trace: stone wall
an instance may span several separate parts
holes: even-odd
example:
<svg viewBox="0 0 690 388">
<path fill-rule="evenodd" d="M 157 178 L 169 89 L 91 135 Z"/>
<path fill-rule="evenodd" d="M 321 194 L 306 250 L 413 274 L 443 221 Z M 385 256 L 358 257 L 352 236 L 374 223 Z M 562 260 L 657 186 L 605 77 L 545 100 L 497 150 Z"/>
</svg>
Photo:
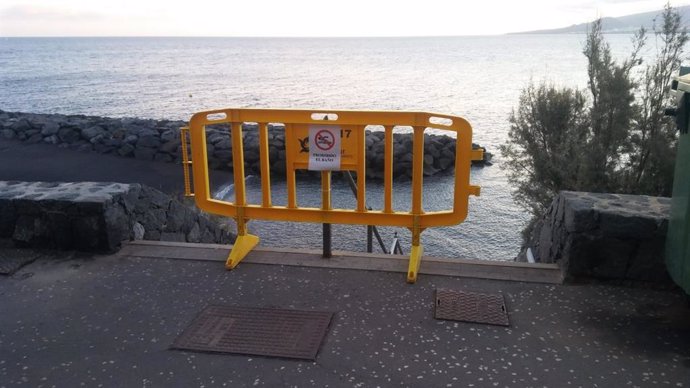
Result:
<svg viewBox="0 0 690 388">
<path fill-rule="evenodd" d="M 141 159 L 168 162 L 180 162 L 181 154 L 179 128 L 187 124 L 182 121 L 158 120 L 130 118 L 113 118 L 77 115 L 39 114 L 0 111 L 0 137 L 34 143 L 47 143 L 61 147 Z M 425 142 L 424 172 L 427 176 L 454 169 L 455 140 L 449 137 L 426 134 Z M 227 128 L 207 128 L 207 146 L 209 166 L 214 169 L 232 169 L 231 140 Z M 410 177 L 412 172 L 412 134 L 394 134 L 394 177 Z M 383 132 L 367 131 L 366 140 L 367 174 L 369 178 L 381 179 L 383 171 Z M 285 174 L 284 126 L 269 126 L 271 171 L 278 174 Z M 247 173 L 259 173 L 258 133 L 256 125 L 244 125 L 245 168 Z M 490 165 L 492 155 L 486 151 L 484 160 L 472 163 L 479 166 Z M 473 148 L 480 147 L 474 143 Z"/>
<path fill-rule="evenodd" d="M 12 239 L 16 245 L 60 249 L 108 252 L 117 250 L 123 240 L 139 239 L 169 241 L 217 243 L 231 243 L 235 237 L 203 213 L 157 190 L 138 184 L 104 183 L 87 182 L 65 183 L 0 181 L 0 238 Z"/>
<path fill-rule="evenodd" d="M 642 196 L 562 191 L 554 200 L 547 212 L 538 222 L 527 244 L 537 262 L 550 263 L 559 263 L 569 279 L 588 277 L 593 278 L 659 282 L 670 282 L 664 260 L 664 250 L 670 204 L 670 198 Z M 524 250 L 518 260 L 525 261 Z"/>
</svg>

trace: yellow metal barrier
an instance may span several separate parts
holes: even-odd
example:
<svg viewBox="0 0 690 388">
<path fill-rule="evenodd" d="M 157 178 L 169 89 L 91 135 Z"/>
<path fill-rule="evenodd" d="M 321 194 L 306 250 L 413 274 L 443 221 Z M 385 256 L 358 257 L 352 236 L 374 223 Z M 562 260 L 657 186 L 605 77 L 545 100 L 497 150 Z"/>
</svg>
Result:
<svg viewBox="0 0 690 388">
<path fill-rule="evenodd" d="M 332 111 L 261 109 L 224 109 L 196 113 L 191 117 L 189 126 L 182 129 L 182 146 L 186 195 L 195 195 L 196 206 L 207 212 L 232 217 L 237 222 L 237 239 L 226 262 L 226 268 L 232 269 L 258 244 L 259 238 L 247 232 L 247 222 L 253 219 L 337 224 L 353 224 L 406 227 L 412 232 L 412 246 L 407 276 L 408 283 L 415 283 L 423 252 L 419 235 L 428 227 L 456 225 L 467 217 L 469 195 L 479 196 L 480 188 L 469 184 L 471 160 L 482 160 L 483 150 L 472 150 L 472 130 L 468 122 L 461 117 L 419 112 L 371 111 Z M 322 191 L 322 203 L 320 208 L 298 207 L 296 191 L 296 170 L 310 168 L 310 153 L 305 152 L 304 139 L 309 139 L 311 130 L 311 137 L 325 149 L 335 143 L 332 134 L 340 133 L 340 153 L 338 170 L 355 171 L 357 176 L 357 206 L 353 209 L 333 209 L 331 205 L 331 171 L 321 171 Z M 422 207 L 424 148 L 424 131 L 429 127 L 457 133 L 453 207 L 448 211 L 424 212 Z M 207 158 L 206 125 L 225 124 L 229 125 L 231 137 L 235 200 L 231 202 L 211 198 Z M 393 129 L 397 126 L 413 127 L 413 144 L 411 210 L 402 212 L 393 210 Z M 365 127 L 369 125 L 383 126 L 385 134 L 384 175 L 384 206 L 382 210 L 366 210 L 366 157 Z M 285 131 L 287 206 L 272 205 L 271 194 L 268 130 L 269 123 L 283 123 Z M 262 200 L 261 204 L 250 204 L 246 201 L 242 127 L 243 123 L 258 123 Z M 188 133 L 190 138 L 192 160 L 189 160 L 186 142 Z M 191 165 L 194 193 L 190 186 L 189 169 Z"/>
</svg>

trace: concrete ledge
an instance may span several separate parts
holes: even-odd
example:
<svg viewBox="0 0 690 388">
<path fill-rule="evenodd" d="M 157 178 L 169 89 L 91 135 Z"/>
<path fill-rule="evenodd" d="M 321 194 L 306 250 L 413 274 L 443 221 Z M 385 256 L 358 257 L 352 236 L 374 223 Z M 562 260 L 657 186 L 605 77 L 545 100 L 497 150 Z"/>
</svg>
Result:
<svg viewBox="0 0 690 388">
<path fill-rule="evenodd" d="M 239 267 L 240 271 L 243 264 L 261 264 L 361 270 L 407 273 L 408 256 L 375 254 L 341 251 L 334 251 L 332 259 L 322 259 L 320 250 L 310 250 L 263 248 L 254 249 L 242 262 Z M 557 284 L 563 283 L 563 275 L 557 264 L 535 264 L 512 262 L 501 262 L 435 257 L 424 257 L 419 274 L 531 282 Z M 124 244 L 118 255 L 148 258 L 212 261 L 225 262 L 231 248 L 229 245 L 147 241 L 133 241 Z"/>
<path fill-rule="evenodd" d="M 0 181 L 0 238 L 12 239 L 17 246 L 25 247 L 102 252 L 111 252 L 117 250 L 123 240 L 136 239 L 165 240 L 196 242 L 215 242 L 219 243 L 232 241 L 233 236 L 206 215 L 168 195 L 145 185 L 104 182 L 34 182 Z"/>
</svg>

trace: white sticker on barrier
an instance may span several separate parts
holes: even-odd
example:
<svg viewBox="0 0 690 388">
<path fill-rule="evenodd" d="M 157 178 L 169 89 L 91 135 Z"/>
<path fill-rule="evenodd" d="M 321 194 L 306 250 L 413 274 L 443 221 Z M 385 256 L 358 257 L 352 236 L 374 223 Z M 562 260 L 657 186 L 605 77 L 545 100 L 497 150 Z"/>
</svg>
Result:
<svg viewBox="0 0 690 388">
<path fill-rule="evenodd" d="M 341 127 L 332 125 L 309 125 L 309 158 L 308 169 L 321 171 L 328 170 L 340 170 L 341 158 Z"/>
</svg>

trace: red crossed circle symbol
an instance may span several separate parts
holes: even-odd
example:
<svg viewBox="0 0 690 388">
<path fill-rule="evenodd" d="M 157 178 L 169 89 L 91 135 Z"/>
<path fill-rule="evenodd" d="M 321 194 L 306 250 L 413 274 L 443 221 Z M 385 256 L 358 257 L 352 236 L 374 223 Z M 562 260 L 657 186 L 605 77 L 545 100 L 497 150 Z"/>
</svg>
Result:
<svg viewBox="0 0 690 388">
<path fill-rule="evenodd" d="M 329 151 L 335 145 L 335 140 L 334 136 L 330 131 L 326 130 L 321 130 L 316 133 L 314 138 L 316 147 L 323 151 Z"/>
</svg>

